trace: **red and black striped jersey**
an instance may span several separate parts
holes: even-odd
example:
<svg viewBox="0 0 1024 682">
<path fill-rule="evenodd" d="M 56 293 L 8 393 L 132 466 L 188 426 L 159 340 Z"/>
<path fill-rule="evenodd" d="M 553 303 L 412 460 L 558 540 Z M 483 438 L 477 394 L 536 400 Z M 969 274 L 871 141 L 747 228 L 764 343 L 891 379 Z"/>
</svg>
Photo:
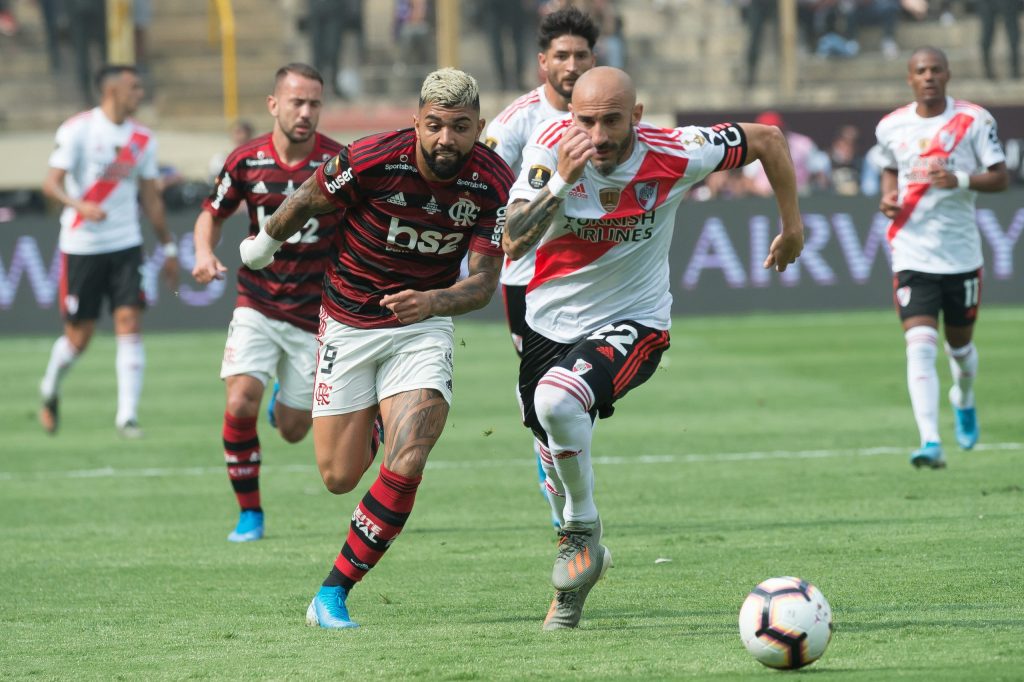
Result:
<svg viewBox="0 0 1024 682">
<path fill-rule="evenodd" d="M 362 328 L 377 328 L 401 326 L 392 313 L 380 305 L 381 297 L 408 289 L 424 291 L 449 287 L 457 281 L 462 260 L 468 250 L 498 258 L 502 257 L 501 241 L 508 193 L 514 178 L 507 164 L 492 150 L 477 142 L 464 166 L 454 179 L 432 183 L 421 176 L 416 165 L 416 134 L 412 128 L 365 137 L 349 145 L 315 172 L 321 190 L 338 209 L 345 209 L 334 238 L 337 257 L 324 283 L 323 306 L 327 314 L 341 323 Z"/>
<path fill-rule="evenodd" d="M 284 243 L 270 266 L 261 270 L 252 270 L 243 265 L 237 271 L 237 306 L 254 308 L 270 318 L 284 321 L 311 332 L 316 332 L 319 324 L 319 310 L 325 272 L 332 258 L 332 240 L 340 218 L 338 212 L 311 218 L 303 228 Z M 246 202 L 249 218 L 249 234 L 255 236 L 263 224 L 291 194 L 325 161 L 335 156 L 343 146 L 339 143 L 317 132 L 313 149 L 307 158 L 294 165 L 287 165 L 278 157 L 269 132 L 243 144 L 230 154 L 217 178 L 213 191 L 203 204 L 203 209 L 223 220 L 234 213 L 242 201 Z"/>
</svg>

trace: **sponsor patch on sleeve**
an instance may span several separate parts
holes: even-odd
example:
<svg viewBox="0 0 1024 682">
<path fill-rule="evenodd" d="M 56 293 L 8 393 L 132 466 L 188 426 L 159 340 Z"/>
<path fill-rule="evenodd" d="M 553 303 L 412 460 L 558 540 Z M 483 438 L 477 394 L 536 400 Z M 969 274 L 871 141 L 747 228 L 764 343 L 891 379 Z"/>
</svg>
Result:
<svg viewBox="0 0 1024 682">
<path fill-rule="evenodd" d="M 541 189 L 546 186 L 552 175 L 552 170 L 540 164 L 531 166 L 529 173 L 528 180 L 529 185 L 535 189 Z"/>
</svg>

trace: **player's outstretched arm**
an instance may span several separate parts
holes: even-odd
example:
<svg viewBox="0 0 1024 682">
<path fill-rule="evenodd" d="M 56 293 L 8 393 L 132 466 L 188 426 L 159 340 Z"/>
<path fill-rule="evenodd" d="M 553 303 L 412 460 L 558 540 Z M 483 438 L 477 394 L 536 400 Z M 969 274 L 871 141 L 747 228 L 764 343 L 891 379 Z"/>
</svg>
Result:
<svg viewBox="0 0 1024 682">
<path fill-rule="evenodd" d="M 317 182 L 316 174 L 313 174 L 292 194 L 283 203 L 268 219 L 256 237 L 247 238 L 240 245 L 240 251 L 243 263 L 251 269 L 261 269 L 271 264 L 274 259 L 274 255 L 284 241 L 300 230 L 311 217 L 335 210 L 335 208 L 321 190 Z"/>
<path fill-rule="evenodd" d="M 467 277 L 448 288 L 425 291 L 406 290 L 395 294 L 384 296 L 380 304 L 392 311 L 402 324 L 411 324 L 433 316 L 452 316 L 467 313 L 485 306 L 490 300 L 497 286 L 502 262 L 500 257 L 487 256 L 470 250 L 468 262 L 469 273 Z"/>
<path fill-rule="evenodd" d="M 803 248 L 803 228 L 796 188 L 795 172 L 787 141 L 778 127 L 749 123 L 740 123 L 747 138 L 747 164 L 760 160 L 776 198 L 782 225 L 781 232 L 773 241 L 763 265 L 766 269 L 773 267 L 780 273 L 796 260 Z"/>
</svg>

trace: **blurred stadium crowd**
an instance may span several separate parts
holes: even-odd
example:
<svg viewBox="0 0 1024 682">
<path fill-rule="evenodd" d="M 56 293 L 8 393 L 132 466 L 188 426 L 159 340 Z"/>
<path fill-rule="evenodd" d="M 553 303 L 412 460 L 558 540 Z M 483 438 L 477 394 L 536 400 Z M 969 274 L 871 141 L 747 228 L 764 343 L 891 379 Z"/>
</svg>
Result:
<svg viewBox="0 0 1024 682">
<path fill-rule="evenodd" d="M 490 94 L 492 116 L 516 94 L 537 84 L 535 34 L 543 15 L 571 3 L 593 15 L 602 29 L 596 51 L 598 63 L 627 68 L 637 79 L 648 114 L 683 122 L 708 123 L 702 115 L 715 109 L 735 118 L 773 123 L 785 129 L 797 167 L 801 194 L 872 195 L 878 193 L 878 168 L 873 158 L 874 133 L 870 117 L 823 123 L 789 114 L 794 110 L 875 108 L 879 113 L 907 100 L 901 60 L 923 39 L 947 49 L 953 64 L 952 94 L 986 104 L 1024 105 L 1019 51 L 1021 0 L 795 0 L 800 91 L 788 99 L 775 86 L 779 68 L 779 0 L 507 0 L 460 0 L 460 60 Z M 243 124 L 258 133 L 266 125 L 262 103 L 266 77 L 256 77 L 291 59 L 306 60 L 320 70 L 331 89 L 328 111 L 370 110 L 381 102 L 407 105 L 421 78 L 438 64 L 438 0 L 233 0 L 239 47 L 240 121 L 219 117 L 219 50 L 209 50 L 210 73 L 187 75 L 190 65 L 173 65 L 168 53 L 195 51 L 166 25 L 181 21 L 185 11 L 203 15 L 208 3 L 191 0 L 176 8 L 149 0 L 133 0 L 134 59 L 145 79 L 151 115 L 141 115 L 157 129 L 195 129 L 200 97 L 209 103 L 205 129 L 233 130 L 212 153 L 221 159 Z M 0 130 L 48 130 L 78 109 L 96 104 L 92 76 L 107 52 L 108 0 L 0 0 L 0 54 L 5 60 L 7 113 L 0 104 Z M 714 176 L 691 193 L 694 200 L 767 195 L 770 187 L 757 166 Z M 16 80 L 39 81 L 48 73 L 60 93 L 42 99 L 33 116 L 16 116 Z M 1024 134 L 1014 123 L 1016 116 L 998 115 L 1014 183 L 1023 183 L 1021 160 Z M 194 170 L 165 167 L 168 188 L 207 180 Z M 345 137 L 366 127 L 327 115 L 323 126 Z M 262 33 L 260 49 L 268 55 L 257 63 L 250 33 Z M 275 9 L 288 20 L 279 26 L 265 16 L 266 7 Z M 15 64 L 34 60 L 47 65 L 38 72 Z M 832 87 L 836 101 L 821 103 L 822 92 Z M 372 127 L 391 127 L 391 121 L 372 120 Z M 963 92 L 981 83 L 991 90 Z M 201 87 L 212 80 L 212 90 L 205 96 Z M 274 26 L 280 35 L 265 35 Z"/>
</svg>

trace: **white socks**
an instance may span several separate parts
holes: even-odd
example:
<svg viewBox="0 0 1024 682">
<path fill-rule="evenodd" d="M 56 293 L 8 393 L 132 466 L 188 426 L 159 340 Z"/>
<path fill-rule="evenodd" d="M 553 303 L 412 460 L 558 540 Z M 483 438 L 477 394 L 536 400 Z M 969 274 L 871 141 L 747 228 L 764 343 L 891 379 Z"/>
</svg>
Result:
<svg viewBox="0 0 1024 682">
<path fill-rule="evenodd" d="M 546 476 L 546 481 L 542 485 L 542 489 L 552 509 L 553 519 L 557 519 L 560 526 L 564 524 L 564 509 L 566 501 L 564 486 L 555 467 L 550 451 L 535 437 L 534 442 L 535 452 L 540 459 Z"/>
<path fill-rule="evenodd" d="M 538 419 L 548 436 L 548 448 L 554 469 L 562 483 L 566 497 L 563 515 L 566 522 L 574 521 L 592 523 L 597 521 L 598 514 L 593 498 L 593 472 L 590 452 L 593 426 L 589 411 L 593 407 L 594 397 L 588 385 L 567 369 L 555 367 L 548 371 L 538 384 L 534 396 L 534 405 Z"/>
<path fill-rule="evenodd" d="M 142 388 L 145 363 L 145 356 L 140 334 L 124 334 L 116 336 L 117 347 L 116 358 L 116 368 L 118 388 L 118 408 L 115 422 L 119 427 L 130 421 L 137 421 L 138 406 Z"/>
<path fill-rule="evenodd" d="M 62 335 L 53 344 L 50 357 L 40 387 L 41 397 L 46 401 L 58 396 L 61 381 L 79 356 L 79 350 L 68 340 L 66 336 Z"/>
<path fill-rule="evenodd" d="M 954 349 L 948 343 L 944 345 L 948 356 L 950 368 L 953 379 L 953 386 L 950 392 L 950 399 L 957 408 L 967 408 L 974 407 L 973 383 L 977 372 L 978 362 L 978 354 L 973 342 L 969 342 L 966 346 Z"/>
<path fill-rule="evenodd" d="M 919 430 L 922 445 L 929 442 L 940 442 L 938 429 L 939 393 L 939 381 L 936 366 L 938 330 L 927 326 L 915 326 L 905 332 L 907 359 L 907 380 L 913 411 Z"/>
</svg>

